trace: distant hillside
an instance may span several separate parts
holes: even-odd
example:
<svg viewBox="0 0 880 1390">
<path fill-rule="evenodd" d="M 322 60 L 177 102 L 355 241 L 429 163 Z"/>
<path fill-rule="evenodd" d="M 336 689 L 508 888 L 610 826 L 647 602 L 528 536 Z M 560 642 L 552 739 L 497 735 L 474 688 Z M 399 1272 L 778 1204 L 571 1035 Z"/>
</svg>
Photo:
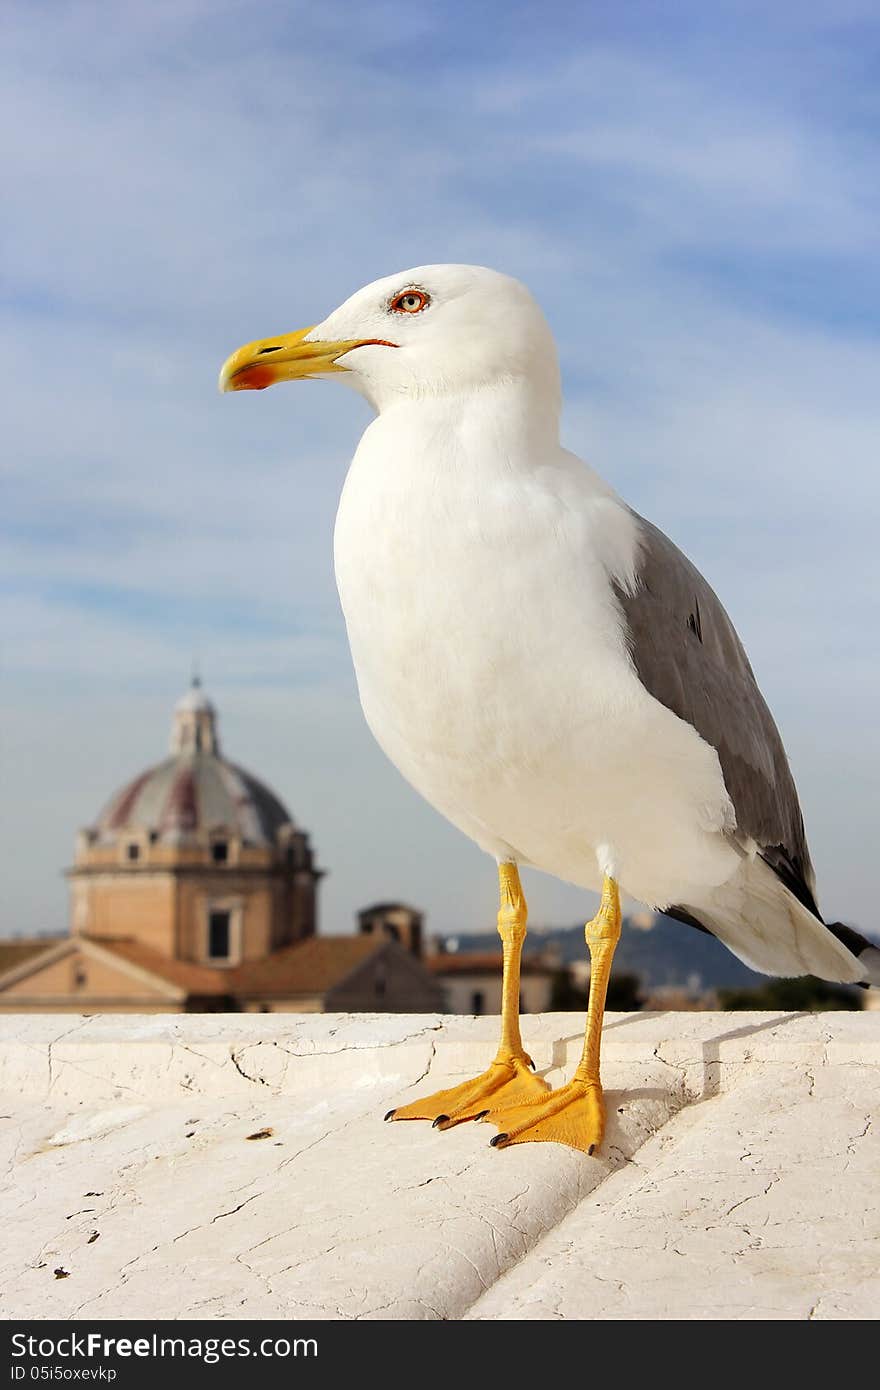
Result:
<svg viewBox="0 0 880 1390">
<path fill-rule="evenodd" d="M 651 990 L 663 987 L 685 988 L 694 993 L 716 988 L 751 988 L 766 982 L 767 977 L 750 970 L 716 939 L 661 914 L 649 930 L 635 926 L 626 918 L 614 960 L 614 974 L 633 974 L 639 978 L 642 989 Z M 583 924 L 569 927 L 532 929 L 526 939 L 525 953 L 540 951 L 552 945 L 565 963 L 586 959 Z M 498 951 L 498 936 L 494 933 L 456 936 L 459 951 Z"/>
</svg>

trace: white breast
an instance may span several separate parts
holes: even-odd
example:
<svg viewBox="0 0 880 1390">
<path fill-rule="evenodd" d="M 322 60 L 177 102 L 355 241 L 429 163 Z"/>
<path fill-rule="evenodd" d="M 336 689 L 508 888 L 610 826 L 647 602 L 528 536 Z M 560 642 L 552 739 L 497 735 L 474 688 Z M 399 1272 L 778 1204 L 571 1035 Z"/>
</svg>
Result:
<svg viewBox="0 0 880 1390">
<path fill-rule="evenodd" d="M 548 439 L 540 464 L 519 457 L 503 422 L 470 419 L 422 404 L 397 407 L 368 428 L 352 464 L 338 511 L 335 539 L 336 574 L 365 715 L 374 735 L 403 775 L 443 814 L 494 855 L 510 854 L 590 888 L 612 871 L 633 895 L 657 903 L 680 899 L 695 865 L 697 881 L 721 882 L 734 867 L 719 832 L 729 809 L 716 754 L 688 727 L 649 697 L 632 670 L 610 578 L 632 575 L 638 535 L 630 512 L 588 467 Z"/>
</svg>

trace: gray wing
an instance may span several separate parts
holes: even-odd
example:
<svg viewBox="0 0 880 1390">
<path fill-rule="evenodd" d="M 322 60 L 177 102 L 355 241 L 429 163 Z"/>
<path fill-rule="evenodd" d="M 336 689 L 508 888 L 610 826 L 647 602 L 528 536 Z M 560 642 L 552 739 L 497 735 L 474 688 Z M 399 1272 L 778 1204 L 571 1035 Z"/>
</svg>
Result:
<svg viewBox="0 0 880 1390">
<path fill-rule="evenodd" d="M 627 623 L 631 654 L 639 679 L 656 699 L 689 724 L 717 751 L 725 782 L 735 810 L 738 834 L 755 840 L 764 859 L 809 910 L 819 915 L 815 900 L 815 884 L 798 797 L 780 734 L 760 691 L 744 649 L 724 608 L 701 574 L 660 530 L 633 512 L 640 531 L 641 557 L 634 594 L 616 591 Z"/>
</svg>

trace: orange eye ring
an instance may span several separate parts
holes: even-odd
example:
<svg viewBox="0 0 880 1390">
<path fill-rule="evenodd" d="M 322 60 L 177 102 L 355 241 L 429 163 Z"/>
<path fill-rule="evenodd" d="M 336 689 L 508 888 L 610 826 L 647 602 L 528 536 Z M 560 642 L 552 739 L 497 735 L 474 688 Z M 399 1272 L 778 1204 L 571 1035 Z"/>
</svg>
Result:
<svg viewBox="0 0 880 1390">
<path fill-rule="evenodd" d="M 408 288 L 395 295 L 391 300 L 389 306 L 390 310 L 396 313 L 415 314 L 423 311 L 431 302 L 428 294 L 421 290 Z"/>
</svg>

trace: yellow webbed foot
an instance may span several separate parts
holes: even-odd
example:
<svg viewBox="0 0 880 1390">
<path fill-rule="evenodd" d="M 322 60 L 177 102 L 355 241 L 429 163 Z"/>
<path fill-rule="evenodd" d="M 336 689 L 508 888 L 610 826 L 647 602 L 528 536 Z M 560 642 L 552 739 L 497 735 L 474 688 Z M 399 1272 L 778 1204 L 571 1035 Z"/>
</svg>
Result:
<svg viewBox="0 0 880 1390">
<path fill-rule="evenodd" d="M 511 1144 L 538 1141 L 563 1143 L 591 1155 L 602 1141 L 605 1125 L 605 1109 L 602 1088 L 598 1080 L 575 1080 L 530 1102 L 493 1107 L 484 1119 L 499 1128 L 500 1133 L 490 1141 L 493 1147 L 506 1147 Z"/>
<path fill-rule="evenodd" d="M 444 1090 L 388 1112 L 385 1120 L 431 1119 L 435 1127 L 444 1129 L 463 1121 L 483 1117 L 493 1110 L 509 1106 L 520 1106 L 530 1101 L 539 1101 L 549 1094 L 549 1086 L 531 1071 L 531 1060 L 524 1056 L 496 1061 L 480 1076 L 455 1087 Z"/>
</svg>

